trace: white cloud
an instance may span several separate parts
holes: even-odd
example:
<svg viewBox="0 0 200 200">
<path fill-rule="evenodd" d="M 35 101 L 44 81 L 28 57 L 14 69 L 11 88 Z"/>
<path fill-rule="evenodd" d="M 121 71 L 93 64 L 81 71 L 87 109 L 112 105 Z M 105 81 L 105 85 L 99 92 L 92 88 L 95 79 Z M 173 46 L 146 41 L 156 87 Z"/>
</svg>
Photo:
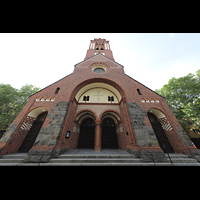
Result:
<svg viewBox="0 0 200 200">
<path fill-rule="evenodd" d="M 172 38 L 175 36 L 173 33 L 169 33 L 171 39 Z"/>
</svg>

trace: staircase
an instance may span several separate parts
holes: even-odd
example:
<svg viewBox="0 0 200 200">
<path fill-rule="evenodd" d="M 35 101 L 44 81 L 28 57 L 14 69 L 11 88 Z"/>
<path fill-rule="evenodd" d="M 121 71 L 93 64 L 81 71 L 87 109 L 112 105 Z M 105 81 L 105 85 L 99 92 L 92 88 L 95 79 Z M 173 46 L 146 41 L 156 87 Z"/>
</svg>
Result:
<svg viewBox="0 0 200 200">
<path fill-rule="evenodd" d="M 79 149 L 75 149 L 65 153 L 56 158 L 51 159 L 49 163 L 42 163 L 39 165 L 58 166 L 200 166 L 200 162 L 199 164 L 196 159 L 191 158 L 190 159 L 188 155 L 174 153 L 169 155 L 173 163 L 171 163 L 169 158 L 167 154 L 165 154 L 167 159 L 170 162 L 162 163 L 156 163 L 154 164 L 153 162 L 149 163 L 145 162 L 142 158 L 137 158 L 133 155 L 125 151 L 118 149 L 109 149 L 111 150 L 102 149 L 101 152 L 94 152 L 94 150 Z"/>
<path fill-rule="evenodd" d="M 191 159 L 188 155 L 175 153 L 169 153 L 169 155 L 171 159 L 173 165 L 178 166 L 200 166 L 200 164 L 196 159 L 192 158 Z M 170 160 L 167 154 L 165 154 L 168 159 L 169 163 L 170 161 Z"/>
<path fill-rule="evenodd" d="M 12 154 L 9 154 L 0 156 L 0 166 L 17 166 L 21 163 L 22 163 L 25 158 L 27 154 L 28 153 L 16 153 Z"/>
<path fill-rule="evenodd" d="M 108 150 L 104 149 L 100 152 L 95 152 L 94 150 L 86 149 L 75 149 L 60 155 L 58 158 L 53 158 L 47 163 L 22 163 L 28 153 L 19 153 L 4 155 L 0 156 L 0 166 L 200 166 L 196 159 L 191 158 L 187 155 L 174 153 L 170 154 L 169 155 L 172 161 L 172 164 L 170 161 L 167 154 L 165 154 L 169 162 L 163 163 L 152 163 L 154 162 L 149 163 L 145 162 L 142 158 L 137 158 L 133 155 L 125 151 L 118 149 L 112 149 Z"/>
<path fill-rule="evenodd" d="M 148 163 L 144 163 L 143 159 L 139 158 L 134 158 L 136 157 L 132 155 L 127 152 L 121 150 L 122 152 L 115 150 L 118 152 L 114 153 L 110 153 L 109 155 L 109 150 L 106 151 L 93 153 L 89 152 L 88 154 L 84 153 L 75 154 L 65 153 L 61 155 L 57 158 L 55 159 L 51 159 L 49 164 L 56 166 L 131 166 L 133 165 L 138 166 L 145 165 L 145 166 L 150 164 Z"/>
</svg>

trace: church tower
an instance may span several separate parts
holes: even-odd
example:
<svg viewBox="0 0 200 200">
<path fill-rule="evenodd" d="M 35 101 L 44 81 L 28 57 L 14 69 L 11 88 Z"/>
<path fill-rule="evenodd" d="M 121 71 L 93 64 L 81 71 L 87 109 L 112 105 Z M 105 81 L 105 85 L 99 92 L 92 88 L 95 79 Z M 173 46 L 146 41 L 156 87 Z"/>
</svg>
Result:
<svg viewBox="0 0 200 200">
<path fill-rule="evenodd" d="M 109 41 L 106 41 L 106 39 L 102 39 L 101 38 L 97 39 L 91 40 L 89 47 L 89 49 L 87 51 L 86 55 L 85 60 L 90 57 L 97 54 L 101 54 L 106 56 L 107 57 L 113 60 L 114 60 L 112 52 L 110 48 Z"/>
<path fill-rule="evenodd" d="M 167 104 L 165 98 L 150 89 L 124 73 L 124 66 L 116 62 L 113 56 L 109 42 L 105 39 L 102 38 L 91 40 L 84 60 L 75 65 L 73 73 L 63 78 L 34 94 L 30 96 L 27 103 L 0 140 L 0 155 L 22 152 L 26 152 L 27 156 L 25 162 L 49 162 L 49 160 L 74 149 L 91 149 L 99 153 L 103 149 L 120 149 L 131 153 L 149 162 L 154 162 L 147 151 L 153 154 L 157 162 L 165 162 L 165 153 L 177 153 L 195 156 L 199 154 L 199 150 L 194 148 L 189 138 L 177 120 Z"/>
</svg>

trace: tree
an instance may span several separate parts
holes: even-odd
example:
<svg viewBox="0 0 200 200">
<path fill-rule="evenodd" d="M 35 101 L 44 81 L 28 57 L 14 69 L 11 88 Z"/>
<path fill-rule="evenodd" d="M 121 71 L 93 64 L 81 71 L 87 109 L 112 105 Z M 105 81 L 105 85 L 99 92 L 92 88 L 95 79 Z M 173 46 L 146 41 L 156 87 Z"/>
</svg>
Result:
<svg viewBox="0 0 200 200">
<path fill-rule="evenodd" d="M 160 89 L 155 90 L 156 92 L 165 97 L 168 104 L 174 114 L 181 124 L 183 126 L 184 126 L 186 122 L 190 124 L 194 124 L 199 126 L 200 122 L 200 70 L 198 70 L 195 75 L 191 73 L 190 73 L 186 76 L 178 78 L 174 77 L 167 82 L 169 83 L 165 85 Z"/>
<path fill-rule="evenodd" d="M 6 129 L 13 121 L 27 102 L 28 100 L 28 96 L 35 93 L 35 92 L 39 91 L 40 88 L 35 87 L 32 85 L 28 85 L 22 86 L 19 90 L 14 88 L 9 84 L 0 84 L 0 129 Z"/>
</svg>

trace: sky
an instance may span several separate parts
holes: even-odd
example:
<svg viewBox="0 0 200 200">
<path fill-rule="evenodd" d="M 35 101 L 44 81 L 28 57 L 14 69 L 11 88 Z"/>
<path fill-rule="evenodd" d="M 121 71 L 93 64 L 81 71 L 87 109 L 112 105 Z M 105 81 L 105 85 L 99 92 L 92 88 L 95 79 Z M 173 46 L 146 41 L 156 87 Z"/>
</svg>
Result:
<svg viewBox="0 0 200 200">
<path fill-rule="evenodd" d="M 185 76 L 189 73 L 195 74 L 200 68 L 200 33 L 0 33 L 0 70 L 1 68 L 0 84 L 11 84 L 11 86 L 18 89 L 27 84 L 31 84 L 42 89 L 64 77 L 72 73 L 74 69 L 74 65 L 84 60 L 87 51 L 91 40 L 95 38 L 100 38 L 108 40 L 116 62 L 124 66 L 125 73 L 149 88 L 153 90 L 162 88 L 173 77 L 179 78 Z"/>
</svg>

